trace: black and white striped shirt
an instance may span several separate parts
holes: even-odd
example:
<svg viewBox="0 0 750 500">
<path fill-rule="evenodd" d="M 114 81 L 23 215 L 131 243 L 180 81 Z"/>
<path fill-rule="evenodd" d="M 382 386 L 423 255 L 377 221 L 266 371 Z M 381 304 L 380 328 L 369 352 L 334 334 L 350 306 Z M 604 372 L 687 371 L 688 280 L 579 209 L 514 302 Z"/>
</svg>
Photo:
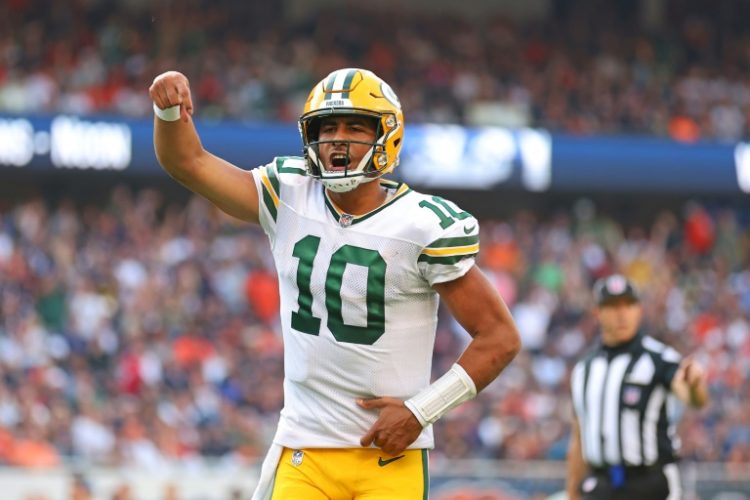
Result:
<svg viewBox="0 0 750 500">
<path fill-rule="evenodd" d="M 602 345 L 577 363 L 572 372 L 571 385 L 573 404 L 580 428 L 581 444 L 584 461 L 593 468 L 612 465 L 641 466 L 674 462 L 679 442 L 675 432 L 675 422 L 670 418 L 672 406 L 677 401 L 670 389 L 673 377 L 678 367 L 681 357 L 678 351 L 640 332 L 631 340 L 614 348 Z"/>
</svg>

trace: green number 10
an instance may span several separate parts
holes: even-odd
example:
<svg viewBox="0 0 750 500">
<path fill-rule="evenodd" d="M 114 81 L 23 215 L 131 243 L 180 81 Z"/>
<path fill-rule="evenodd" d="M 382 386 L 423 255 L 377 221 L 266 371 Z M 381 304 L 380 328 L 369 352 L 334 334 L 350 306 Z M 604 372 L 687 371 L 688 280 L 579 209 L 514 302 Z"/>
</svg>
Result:
<svg viewBox="0 0 750 500">
<path fill-rule="evenodd" d="M 437 196 L 433 196 L 432 199 L 435 203 L 431 203 L 425 200 L 421 201 L 419 204 L 420 207 L 429 209 L 440 219 L 440 227 L 444 229 L 454 224 L 456 220 L 462 220 L 471 217 L 470 213 L 463 211 L 456 212 L 445 200 Z"/>
<path fill-rule="evenodd" d="M 344 245 L 332 254 L 328 267 L 325 283 L 325 304 L 328 315 L 327 326 L 337 341 L 350 343 L 370 345 L 377 341 L 385 331 L 385 284 L 386 262 L 377 251 L 350 245 Z M 311 278 L 314 262 L 320 243 L 320 237 L 308 235 L 296 243 L 293 250 L 293 256 L 299 259 L 296 277 L 297 286 L 299 291 L 297 312 L 292 312 L 291 325 L 294 330 L 311 335 L 319 335 L 321 319 L 312 315 L 313 296 L 311 290 Z M 348 264 L 366 267 L 368 272 L 366 294 L 367 326 L 346 325 L 343 320 L 341 292 L 345 270 Z"/>
</svg>

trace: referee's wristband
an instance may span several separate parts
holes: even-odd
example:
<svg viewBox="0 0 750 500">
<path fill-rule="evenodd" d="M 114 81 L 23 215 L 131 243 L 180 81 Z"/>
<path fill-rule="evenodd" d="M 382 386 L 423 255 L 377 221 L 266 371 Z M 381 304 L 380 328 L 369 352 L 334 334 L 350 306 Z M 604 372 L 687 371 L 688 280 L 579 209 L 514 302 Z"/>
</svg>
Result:
<svg viewBox="0 0 750 500">
<path fill-rule="evenodd" d="M 163 109 L 159 108 L 156 103 L 153 103 L 153 109 L 156 116 L 163 121 L 172 122 L 176 121 L 180 119 L 180 104 L 176 105 Z"/>
<path fill-rule="evenodd" d="M 404 402 L 407 408 L 412 412 L 423 427 L 432 424 L 451 409 L 476 396 L 477 392 L 474 382 L 461 365 L 455 363 L 450 370 L 432 384 L 413 397 Z"/>
</svg>

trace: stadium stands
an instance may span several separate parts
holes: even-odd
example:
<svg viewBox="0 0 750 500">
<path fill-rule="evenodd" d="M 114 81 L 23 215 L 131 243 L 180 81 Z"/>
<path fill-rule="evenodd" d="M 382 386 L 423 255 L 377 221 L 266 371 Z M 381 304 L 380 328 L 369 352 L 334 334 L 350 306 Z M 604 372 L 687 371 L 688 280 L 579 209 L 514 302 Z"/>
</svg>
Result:
<svg viewBox="0 0 750 500">
<path fill-rule="evenodd" d="M 32 199 L 0 212 L 0 440 L 0 463 L 33 466 L 51 465 L 71 456 L 95 464 L 136 464 L 149 467 L 210 456 L 232 463 L 250 463 L 262 455 L 281 404 L 282 348 L 277 325 L 277 291 L 267 243 L 258 229 L 236 225 L 199 199 L 192 199 L 184 210 L 151 188 L 135 192 L 121 186 L 113 191 L 106 207 L 77 206 L 69 199 L 49 208 L 42 199 Z M 617 267 L 642 286 L 648 324 L 665 339 L 698 357 L 709 368 L 713 403 L 708 410 L 688 416 L 683 423 L 683 455 L 700 460 L 750 461 L 748 361 L 750 357 L 750 213 L 736 209 L 708 210 L 697 204 L 687 206 L 684 214 L 663 213 L 647 225 L 623 226 L 582 199 L 570 211 L 537 216 L 521 211 L 505 219 L 483 221 L 481 264 L 512 308 L 526 349 L 497 383 L 438 423 L 436 458 L 563 459 L 571 410 L 566 395 L 570 367 L 595 336 L 588 290 L 593 279 Z M 434 371 L 441 374 L 453 361 L 468 337 L 445 318 L 438 332 Z"/>
<path fill-rule="evenodd" d="M 530 193 L 518 178 L 479 193 L 468 184 L 455 194 L 483 206 L 480 264 L 510 306 L 523 336 L 524 350 L 498 381 L 436 424 L 437 448 L 431 454 L 438 487 L 455 479 L 491 492 L 498 482 L 539 486 L 538 476 L 523 476 L 531 460 L 547 460 L 545 494 L 561 488 L 571 413 L 568 384 L 571 366 L 596 337 L 589 294 L 593 280 L 617 268 L 641 287 L 648 329 L 708 367 L 712 404 L 706 410 L 686 414 L 680 425 L 687 491 L 724 491 L 718 477 L 747 485 L 750 435 L 750 207 L 734 183 L 742 183 L 747 145 L 734 146 L 750 136 L 750 37 L 745 25 L 750 9 L 746 1 L 665 0 L 650 2 L 614 1 L 604 10 L 593 0 L 549 1 L 547 16 L 522 20 L 499 14 L 465 18 L 432 10 L 389 13 L 358 6 L 317 9 L 315 15 L 285 16 L 285 2 L 9 0 L 0 4 L 0 115 L 40 120 L 27 137 L 27 163 L 5 161 L 0 176 L 0 475 L 7 485 L 20 468 L 55 470 L 53 492 L 80 466 L 87 478 L 75 476 L 72 489 L 91 490 L 88 480 L 128 489 L 118 473 L 136 466 L 156 474 L 176 464 L 195 471 L 209 461 L 223 471 L 243 471 L 244 483 L 219 473 L 215 484 L 251 488 L 253 465 L 264 455 L 281 407 L 283 370 L 276 281 L 267 242 L 260 229 L 235 223 L 203 201 L 160 182 L 142 133 L 133 139 L 139 150 L 126 170 L 105 172 L 52 162 L 46 129 L 51 116 L 150 118 L 147 88 L 159 71 L 177 68 L 190 77 L 202 126 L 229 120 L 290 123 L 296 120 L 310 86 L 334 67 L 367 66 L 392 83 L 404 103 L 407 125 L 431 123 L 541 127 L 554 135 L 550 150 L 576 142 L 576 155 L 591 152 L 578 136 L 613 135 L 634 140 L 599 148 L 577 175 L 597 174 L 591 193 L 576 192 L 571 179 L 553 192 Z M 653 141 L 654 136 L 685 142 L 718 141 L 710 157 L 680 144 L 714 177 L 717 158 L 725 163 L 721 181 L 690 203 L 679 181 L 665 189 L 672 171 L 646 180 L 642 205 L 607 183 L 606 156 Z M 432 371 L 443 374 L 467 342 L 466 334 L 442 311 Z M 652 150 L 632 161 L 669 162 L 676 146 Z M 651 19 L 645 5 L 662 5 L 662 15 Z M 64 196 L 56 186 L 61 185 L 77 185 L 74 196 Z M 144 131 L 144 119 L 125 131 Z M 237 131 L 232 148 L 246 145 Z M 559 162 L 551 172 L 560 180 Z M 16 484 L 34 483 L 25 475 Z"/>
<path fill-rule="evenodd" d="M 529 125 L 572 134 L 630 133 L 669 136 L 688 142 L 703 138 L 734 140 L 748 136 L 750 104 L 750 57 L 744 49 L 750 41 L 740 19 L 747 18 L 748 4 L 735 1 L 722 2 L 720 10 L 698 1 L 666 2 L 660 25 L 649 26 L 629 2 L 616 2 L 611 9 L 591 8 L 590 1 L 558 2 L 549 15 L 539 20 L 521 23 L 499 15 L 467 20 L 453 15 L 404 11 L 399 14 L 348 5 L 345 9 L 331 7 L 305 19 L 290 19 L 250 2 L 227 2 L 224 6 L 205 0 L 181 3 L 122 2 L 115 10 L 105 2 L 77 2 L 74 8 L 42 8 L 43 1 L 9 1 L 0 8 L 7 27 L 0 42 L 0 112 L 25 113 L 54 112 L 147 116 L 152 108 L 144 90 L 159 71 L 178 68 L 191 78 L 197 99 L 199 114 L 214 119 L 295 121 L 310 86 L 330 70 L 351 65 L 370 68 L 394 85 L 407 110 L 407 120 L 472 124 Z"/>
</svg>

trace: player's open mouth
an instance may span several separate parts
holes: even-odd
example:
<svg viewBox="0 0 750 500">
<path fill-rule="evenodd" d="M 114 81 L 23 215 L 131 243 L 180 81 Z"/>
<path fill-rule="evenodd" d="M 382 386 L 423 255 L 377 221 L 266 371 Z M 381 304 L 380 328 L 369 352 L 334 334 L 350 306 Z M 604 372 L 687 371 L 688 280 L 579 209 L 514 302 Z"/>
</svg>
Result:
<svg viewBox="0 0 750 500">
<path fill-rule="evenodd" d="M 351 160 L 348 154 L 342 153 L 333 153 L 330 157 L 327 167 L 327 171 L 342 171 L 346 170 L 349 165 Z"/>
</svg>

